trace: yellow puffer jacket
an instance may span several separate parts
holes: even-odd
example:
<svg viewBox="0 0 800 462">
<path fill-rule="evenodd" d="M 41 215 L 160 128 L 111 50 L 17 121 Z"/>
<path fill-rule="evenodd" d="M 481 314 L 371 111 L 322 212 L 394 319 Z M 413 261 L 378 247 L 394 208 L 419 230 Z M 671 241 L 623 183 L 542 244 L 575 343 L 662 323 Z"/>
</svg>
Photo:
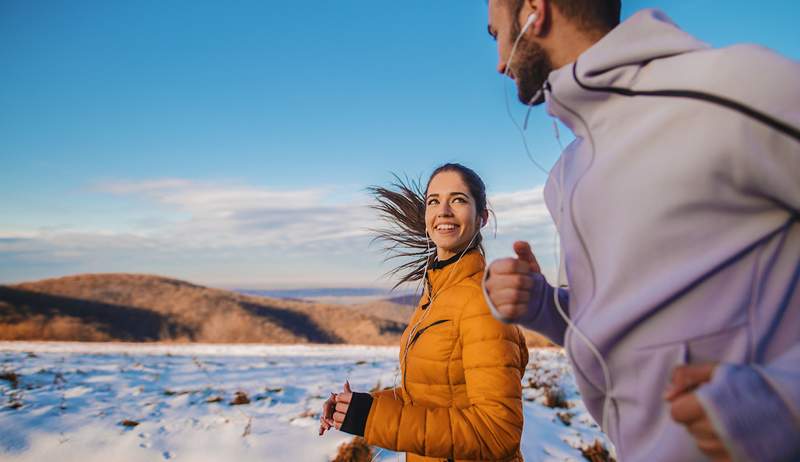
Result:
<svg viewBox="0 0 800 462">
<path fill-rule="evenodd" d="M 521 379 L 528 360 L 528 352 L 523 335 L 516 326 L 503 324 L 492 317 L 483 297 L 481 282 L 485 261 L 480 252 L 472 250 L 456 262 L 451 262 L 442 268 L 429 271 L 429 284 L 401 340 L 400 361 L 402 382 L 398 388 L 374 393 L 364 433 L 367 443 L 407 454 L 406 462 L 459 460 L 468 461 L 523 461 L 519 448 L 523 425 L 521 394 Z"/>
</svg>

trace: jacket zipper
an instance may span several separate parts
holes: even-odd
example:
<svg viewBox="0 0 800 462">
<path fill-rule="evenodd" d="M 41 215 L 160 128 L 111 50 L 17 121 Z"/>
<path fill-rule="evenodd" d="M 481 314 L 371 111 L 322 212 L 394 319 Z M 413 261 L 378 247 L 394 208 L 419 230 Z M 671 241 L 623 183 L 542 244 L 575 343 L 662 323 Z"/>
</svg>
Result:
<svg viewBox="0 0 800 462">
<path fill-rule="evenodd" d="M 404 356 L 405 357 L 403 366 L 402 381 L 402 385 L 403 389 L 406 389 L 406 377 L 407 369 L 408 353 L 414 344 L 423 332 L 432 327 L 439 324 L 450 321 L 452 321 L 448 319 L 443 319 L 434 322 L 417 331 L 405 351 Z M 413 402 L 413 398 L 411 398 L 412 404 Z"/>
<path fill-rule="evenodd" d="M 411 342 L 408 347 L 409 351 L 414 344 L 418 339 L 423 332 L 432 327 L 439 324 L 450 321 L 449 319 L 443 319 L 434 322 L 416 332 Z"/>
</svg>

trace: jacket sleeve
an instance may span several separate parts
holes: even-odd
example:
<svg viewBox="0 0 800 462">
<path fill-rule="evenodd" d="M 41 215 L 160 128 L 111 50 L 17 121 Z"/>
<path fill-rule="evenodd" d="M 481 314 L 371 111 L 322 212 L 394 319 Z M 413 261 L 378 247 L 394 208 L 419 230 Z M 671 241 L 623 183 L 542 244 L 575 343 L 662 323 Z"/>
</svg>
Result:
<svg viewBox="0 0 800 462">
<path fill-rule="evenodd" d="M 486 290 L 486 280 L 489 274 L 487 266 L 482 286 L 484 298 L 493 316 L 502 322 L 519 324 L 526 328 L 540 333 L 544 335 L 557 345 L 563 346 L 567 323 L 558 311 L 555 301 L 556 288 L 550 285 L 541 273 L 533 274 L 533 286 L 531 290 L 531 296 L 526 313 L 521 317 L 513 319 L 507 318 L 497 311 Z M 559 304 L 565 315 L 569 315 L 568 309 L 569 299 L 569 291 L 564 288 L 557 289 Z"/>
<path fill-rule="evenodd" d="M 527 358 L 522 335 L 516 327 L 499 322 L 492 317 L 477 289 L 462 311 L 459 326 L 462 349 L 462 357 L 469 407 L 427 407 L 394 398 L 391 392 L 373 393 L 373 400 L 364 435 L 367 443 L 396 451 L 409 452 L 434 457 L 476 460 L 503 460 L 511 457 L 518 451 L 523 425 L 521 390 L 521 380 Z"/>
<path fill-rule="evenodd" d="M 800 460 L 800 417 L 800 344 L 796 344 L 783 355 L 764 365 L 746 365 L 720 364 L 715 371 L 712 381 L 697 390 L 697 396 L 726 447 L 731 451 L 735 460 L 785 461 Z"/>
</svg>

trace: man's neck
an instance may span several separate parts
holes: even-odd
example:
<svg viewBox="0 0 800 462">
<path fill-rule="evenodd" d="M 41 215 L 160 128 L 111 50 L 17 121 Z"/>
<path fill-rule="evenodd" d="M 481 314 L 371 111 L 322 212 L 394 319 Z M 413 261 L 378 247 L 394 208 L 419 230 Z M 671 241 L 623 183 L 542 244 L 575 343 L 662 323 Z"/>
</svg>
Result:
<svg viewBox="0 0 800 462">
<path fill-rule="evenodd" d="M 568 22 L 566 22 L 557 27 L 553 28 L 553 33 L 542 45 L 547 50 L 554 70 L 576 61 L 579 56 L 605 36 L 606 32 L 588 32 L 578 29 Z"/>
</svg>

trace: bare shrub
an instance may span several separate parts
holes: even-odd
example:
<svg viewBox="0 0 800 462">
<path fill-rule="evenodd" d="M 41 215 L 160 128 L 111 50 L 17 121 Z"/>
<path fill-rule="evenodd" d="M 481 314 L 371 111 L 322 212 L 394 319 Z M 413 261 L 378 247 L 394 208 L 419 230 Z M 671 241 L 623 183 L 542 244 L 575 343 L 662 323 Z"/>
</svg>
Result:
<svg viewBox="0 0 800 462">
<path fill-rule="evenodd" d="M 555 414 L 561 422 L 565 425 L 567 426 L 571 426 L 571 419 L 575 416 L 571 413 L 567 412 L 559 412 Z"/>
<path fill-rule="evenodd" d="M 545 391 L 544 398 L 544 403 L 546 407 L 553 408 L 569 408 L 570 406 L 566 399 L 564 391 L 560 387 L 555 386 L 551 387 L 547 387 Z"/>
<path fill-rule="evenodd" d="M 338 451 L 332 462 L 371 462 L 373 455 L 372 449 L 362 437 L 355 437 L 349 442 L 345 442 L 338 447 Z"/>
<path fill-rule="evenodd" d="M 251 401 L 246 393 L 242 391 L 236 391 L 234 399 L 228 404 L 233 405 L 243 405 L 250 404 Z"/>
</svg>

